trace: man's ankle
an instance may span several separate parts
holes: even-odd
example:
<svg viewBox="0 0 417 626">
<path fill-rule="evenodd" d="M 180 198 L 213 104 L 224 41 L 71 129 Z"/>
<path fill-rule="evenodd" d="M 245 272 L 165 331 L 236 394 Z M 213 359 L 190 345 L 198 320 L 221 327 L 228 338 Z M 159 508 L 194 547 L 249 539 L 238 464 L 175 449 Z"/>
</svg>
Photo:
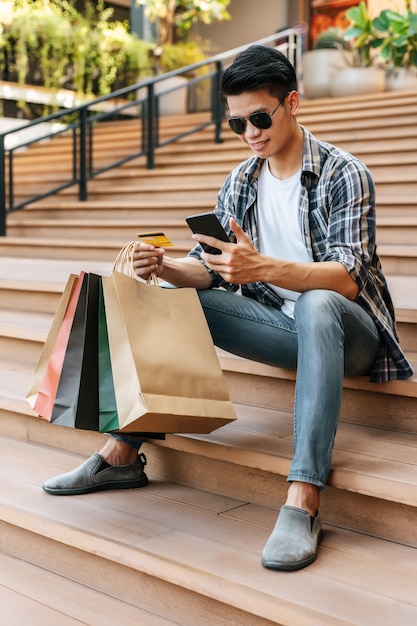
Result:
<svg viewBox="0 0 417 626">
<path fill-rule="evenodd" d="M 320 503 L 320 488 L 310 483 L 298 481 L 294 481 L 289 488 L 285 505 L 296 507 L 307 511 L 313 517 L 317 514 Z"/>
<path fill-rule="evenodd" d="M 138 454 L 136 449 L 129 445 L 117 439 L 112 438 L 108 440 L 99 453 L 109 465 L 116 466 L 127 465 L 136 461 Z"/>
</svg>

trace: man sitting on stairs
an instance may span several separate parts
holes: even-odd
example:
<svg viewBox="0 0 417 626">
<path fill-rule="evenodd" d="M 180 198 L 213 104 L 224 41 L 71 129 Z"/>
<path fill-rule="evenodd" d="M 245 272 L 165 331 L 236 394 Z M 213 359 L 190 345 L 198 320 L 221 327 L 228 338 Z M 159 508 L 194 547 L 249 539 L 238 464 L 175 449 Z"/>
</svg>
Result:
<svg viewBox="0 0 417 626">
<path fill-rule="evenodd" d="M 296 121 L 300 104 L 295 71 L 285 56 L 273 48 L 253 45 L 239 55 L 223 75 L 222 90 L 230 112 L 229 126 L 254 154 L 230 173 L 219 193 L 215 213 L 234 242 L 225 243 L 204 235 L 192 235 L 196 241 L 220 248 L 221 255 L 206 254 L 198 243 L 186 258 L 172 259 L 163 250 L 144 243 L 138 243 L 134 263 L 136 274 L 145 280 L 152 271 L 176 287 L 196 287 L 215 343 L 229 352 L 274 366 L 297 370 L 294 416 L 294 453 L 288 478 L 288 496 L 262 554 L 262 565 L 270 569 L 297 570 L 314 562 L 322 535 L 319 512 L 320 494 L 328 477 L 340 407 L 344 376 L 368 375 L 374 382 L 409 378 L 413 373 L 400 347 L 395 329 L 393 306 L 375 247 L 375 195 L 373 179 L 365 165 L 353 156 L 316 138 Z M 73 471 L 45 481 L 43 489 L 52 495 L 72 495 L 106 489 L 141 487 L 147 485 L 144 454 L 138 454 L 142 439 L 112 434 L 102 449 Z"/>
</svg>

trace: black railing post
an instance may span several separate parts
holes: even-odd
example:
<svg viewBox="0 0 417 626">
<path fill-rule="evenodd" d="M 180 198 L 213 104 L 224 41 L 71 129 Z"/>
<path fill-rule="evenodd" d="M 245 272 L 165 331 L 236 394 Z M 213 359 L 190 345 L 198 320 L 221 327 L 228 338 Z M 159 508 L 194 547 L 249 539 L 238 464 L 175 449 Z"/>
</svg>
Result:
<svg viewBox="0 0 417 626">
<path fill-rule="evenodd" d="M 220 89 L 223 67 L 227 63 L 247 46 L 241 46 L 205 60 L 151 79 L 149 83 L 132 85 L 70 109 L 66 109 L 32 121 L 24 125 L 25 131 L 42 123 L 54 122 L 69 116 L 76 121 L 57 131 L 53 130 L 47 135 L 41 133 L 36 137 L 18 145 L 23 148 L 48 138 L 52 138 L 67 132 L 71 127 L 74 133 L 72 143 L 73 153 L 73 178 L 30 198 L 25 197 L 22 201 L 16 202 L 14 192 L 15 184 L 13 173 L 13 147 L 6 154 L 4 134 L 9 139 L 22 130 L 23 126 L 3 134 L 0 142 L 0 236 L 5 234 L 7 213 L 23 208 L 31 202 L 35 202 L 75 185 L 79 186 L 78 193 L 80 202 L 87 200 L 88 182 L 96 175 L 142 156 L 146 158 L 148 169 L 155 169 L 155 154 L 157 149 L 181 139 L 208 126 L 215 125 L 215 142 L 220 144 L 225 110 L 225 105 L 220 96 Z M 204 66 L 209 67 L 214 65 L 215 69 L 210 73 L 212 109 L 210 118 L 194 127 L 164 139 L 160 137 L 159 96 L 155 94 L 155 86 L 172 77 L 196 71 Z M 122 159 L 114 160 L 102 167 L 94 168 L 94 135 L 96 123 L 120 114 L 126 116 L 125 110 L 136 104 L 125 101 L 134 91 L 142 108 L 142 150 L 126 155 Z M 296 68 L 298 76 L 302 75 L 301 58 L 306 29 L 307 28 L 286 29 L 255 42 L 262 45 L 276 45 L 278 37 L 287 42 L 287 52 L 295 52 L 291 49 L 296 45 Z M 147 89 L 146 103 L 137 93 L 138 88 Z M 176 88 L 162 92 L 169 94 Z M 109 103 L 116 100 L 112 108 Z M 7 175 L 7 157 L 9 166 Z"/>
<path fill-rule="evenodd" d="M 155 145 L 154 128 L 155 118 L 154 95 L 154 84 L 151 82 L 148 86 L 148 92 L 146 118 L 146 123 L 144 131 L 146 135 L 147 159 L 147 169 L 154 169 L 155 165 L 154 160 Z"/>
<path fill-rule="evenodd" d="M 0 138 L 0 157 L 1 161 L 0 174 L 0 236 L 6 236 L 6 179 L 5 162 L 6 158 L 5 147 L 5 139 L 3 134 Z"/>
<path fill-rule="evenodd" d="M 86 135 L 87 131 L 87 107 L 81 108 L 79 113 L 80 117 L 79 126 L 79 157 L 80 169 L 79 176 L 80 174 L 79 183 L 79 201 L 87 201 L 87 160 L 86 149 L 87 139 Z"/>
<path fill-rule="evenodd" d="M 14 210 L 14 186 L 13 182 L 14 178 L 13 172 L 14 160 L 13 162 L 14 155 L 14 151 L 10 149 L 9 156 L 9 197 L 8 202 L 9 206 L 9 210 L 12 211 Z"/>
<path fill-rule="evenodd" d="M 77 146 L 77 130 L 75 126 L 73 126 L 72 131 L 72 166 L 73 180 L 75 183 L 78 179 L 78 169 Z"/>
<path fill-rule="evenodd" d="M 89 149 L 88 156 L 88 178 L 90 179 L 93 175 L 93 136 L 94 130 L 93 123 L 89 122 L 88 125 L 88 151 Z"/>
<path fill-rule="evenodd" d="M 223 70 L 221 61 L 216 61 L 216 70 L 213 77 L 212 92 L 212 117 L 215 127 L 215 143 L 222 143 L 222 124 L 224 112 L 224 106 L 221 98 L 220 91 L 221 79 Z"/>
</svg>

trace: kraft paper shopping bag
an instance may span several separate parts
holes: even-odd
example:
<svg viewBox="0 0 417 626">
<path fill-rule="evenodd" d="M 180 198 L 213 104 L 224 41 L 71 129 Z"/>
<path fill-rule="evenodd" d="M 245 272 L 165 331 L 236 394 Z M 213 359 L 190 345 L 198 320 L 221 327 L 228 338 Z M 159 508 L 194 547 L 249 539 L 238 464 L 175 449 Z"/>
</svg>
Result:
<svg viewBox="0 0 417 626">
<path fill-rule="evenodd" d="M 186 432 L 207 433 L 236 419 L 234 410 L 206 321 L 195 289 L 167 289 L 147 284 L 118 272 L 113 272 L 111 276 L 102 278 L 110 355 L 120 430 L 128 432 L 146 431 L 172 433 Z"/>
</svg>

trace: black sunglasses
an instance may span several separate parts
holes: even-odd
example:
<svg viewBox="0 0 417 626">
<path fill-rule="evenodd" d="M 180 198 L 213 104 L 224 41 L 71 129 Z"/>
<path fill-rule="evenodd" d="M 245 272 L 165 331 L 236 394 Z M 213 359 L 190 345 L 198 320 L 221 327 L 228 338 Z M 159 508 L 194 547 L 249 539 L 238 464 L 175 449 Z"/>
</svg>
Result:
<svg viewBox="0 0 417 626">
<path fill-rule="evenodd" d="M 233 117 L 229 118 L 228 123 L 232 131 L 237 134 L 240 135 L 244 133 L 246 129 L 247 123 L 247 118 L 251 123 L 251 124 L 257 128 L 264 130 L 270 128 L 272 124 L 272 117 L 278 109 L 283 102 L 279 102 L 277 106 L 271 114 L 262 111 L 253 113 L 248 116 L 248 118 L 241 117 Z"/>
</svg>

